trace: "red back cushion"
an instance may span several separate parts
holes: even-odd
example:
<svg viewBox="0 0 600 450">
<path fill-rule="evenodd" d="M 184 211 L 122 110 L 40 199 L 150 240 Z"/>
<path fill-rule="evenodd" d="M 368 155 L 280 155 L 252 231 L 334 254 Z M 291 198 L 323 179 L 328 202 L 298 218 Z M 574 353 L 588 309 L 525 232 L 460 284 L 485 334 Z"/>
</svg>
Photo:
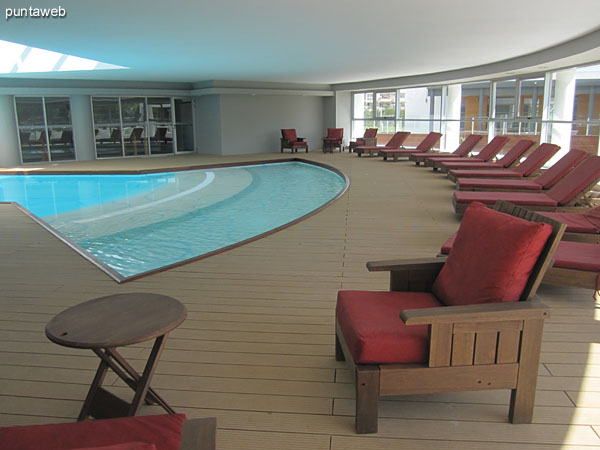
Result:
<svg viewBox="0 0 600 450">
<path fill-rule="evenodd" d="M 410 132 L 396 132 L 385 146 L 386 148 L 395 149 L 399 148 L 404 142 L 410 134 Z"/>
<path fill-rule="evenodd" d="M 600 157 L 596 156 L 589 156 L 584 163 L 577 166 L 547 192 L 547 195 L 559 203 L 559 205 L 564 205 L 572 200 L 588 186 L 600 177 Z"/>
<path fill-rule="evenodd" d="M 528 176 L 543 166 L 560 148 L 559 146 L 553 144 L 546 143 L 542 144 L 536 149 L 530 153 L 524 161 L 517 166 L 518 171 L 524 176 Z"/>
<path fill-rule="evenodd" d="M 532 146 L 534 142 L 531 140 L 520 140 L 500 159 L 497 162 L 504 167 L 508 167 L 511 165 L 519 158 Z"/>
<path fill-rule="evenodd" d="M 536 180 L 543 188 L 548 189 L 563 177 L 573 168 L 580 163 L 580 162 L 589 155 L 584 150 L 572 149 L 551 167 L 538 177 Z"/>
<path fill-rule="evenodd" d="M 296 141 L 297 139 L 297 134 L 295 129 L 283 129 L 281 130 L 282 134 L 282 137 L 291 141 Z"/>
<path fill-rule="evenodd" d="M 480 135 L 471 134 L 462 142 L 452 154 L 454 155 L 461 156 L 467 155 L 479 141 L 484 136 Z"/>
<path fill-rule="evenodd" d="M 366 138 L 372 138 L 376 137 L 378 129 L 376 128 L 370 128 L 366 129 L 363 137 Z"/>
<path fill-rule="evenodd" d="M 478 202 L 473 202 L 466 210 L 452 247 L 452 251 L 434 283 L 432 291 L 441 302 L 449 306 L 499 302 L 510 302 L 519 300 L 532 270 L 552 230 L 551 226 L 544 223 L 532 222 L 493 210 Z"/>
<path fill-rule="evenodd" d="M 496 136 L 481 150 L 477 156 L 480 159 L 487 161 L 496 155 L 504 145 L 508 142 L 509 138 L 504 136 Z"/>
<path fill-rule="evenodd" d="M 343 128 L 328 128 L 328 135 L 327 137 L 331 139 L 342 139 L 343 137 Z"/>
<path fill-rule="evenodd" d="M 432 132 L 426 136 L 423 140 L 416 148 L 416 152 L 424 152 L 428 151 L 435 146 L 435 144 L 441 139 L 442 133 Z"/>
</svg>

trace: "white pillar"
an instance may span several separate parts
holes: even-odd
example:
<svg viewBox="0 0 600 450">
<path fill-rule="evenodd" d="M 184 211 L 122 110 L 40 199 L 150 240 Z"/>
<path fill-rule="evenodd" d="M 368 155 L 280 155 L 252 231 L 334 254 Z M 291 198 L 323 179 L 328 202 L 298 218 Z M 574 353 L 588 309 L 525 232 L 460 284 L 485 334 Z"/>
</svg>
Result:
<svg viewBox="0 0 600 450">
<path fill-rule="evenodd" d="M 553 116 L 551 119 L 557 121 L 567 121 L 570 123 L 556 123 L 552 124 L 550 142 L 560 146 L 561 148 L 548 164 L 551 165 L 567 153 L 570 149 L 573 113 L 575 94 L 576 76 L 576 69 L 566 69 L 568 70 L 558 71 L 556 75 Z"/>
<path fill-rule="evenodd" d="M 91 97 L 88 95 L 73 95 L 70 97 L 71 107 L 71 112 L 73 131 L 73 136 L 76 152 L 76 159 L 79 161 L 92 160 L 96 159 L 95 150 L 95 135 L 93 125 L 91 105 Z"/>
<path fill-rule="evenodd" d="M 444 147 L 443 151 L 453 151 L 460 145 L 460 115 L 461 111 L 462 89 L 461 84 L 447 86 L 446 109 L 446 116 L 445 114 L 446 123 Z"/>
<path fill-rule="evenodd" d="M 351 100 L 350 91 L 335 91 L 335 124 L 336 128 L 344 128 L 344 145 L 348 146 L 351 139 L 352 120 L 351 122 Z"/>
<path fill-rule="evenodd" d="M 0 130 L 2 130 L 2 137 L 0 140 L 0 167 L 5 167 L 17 166 L 21 164 L 20 152 L 16 119 L 14 109 L 14 104 L 13 97 L 9 95 L 0 95 Z"/>
</svg>

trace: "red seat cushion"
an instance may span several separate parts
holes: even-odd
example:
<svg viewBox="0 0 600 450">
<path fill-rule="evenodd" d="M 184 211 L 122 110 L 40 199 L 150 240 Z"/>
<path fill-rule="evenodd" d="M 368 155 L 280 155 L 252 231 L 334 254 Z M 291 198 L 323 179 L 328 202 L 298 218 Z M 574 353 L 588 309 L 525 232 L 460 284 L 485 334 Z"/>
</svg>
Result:
<svg viewBox="0 0 600 450">
<path fill-rule="evenodd" d="M 550 189 L 547 195 L 557 201 L 561 206 L 573 200 L 578 195 L 582 193 L 589 185 L 597 180 L 600 176 L 600 157 L 596 156 L 590 156 L 581 164 L 576 167 Z"/>
<path fill-rule="evenodd" d="M 585 233 L 594 233 L 599 232 L 600 228 L 592 222 L 589 219 L 586 214 L 551 212 L 542 212 L 543 215 L 554 219 L 567 225 L 566 232 Z"/>
<path fill-rule="evenodd" d="M 600 272 L 600 245 L 591 243 L 586 243 L 566 241 L 561 241 L 558 246 L 554 256 L 555 263 L 553 267 L 560 268 L 596 272 Z"/>
<path fill-rule="evenodd" d="M 457 182 L 461 189 L 480 189 L 484 188 L 491 189 L 503 189 L 507 190 L 516 189 L 521 189 L 536 190 L 541 191 L 543 186 L 535 180 L 522 180 L 495 178 L 459 178 Z"/>
<path fill-rule="evenodd" d="M 468 177 L 485 178 L 497 177 L 502 178 L 522 178 L 522 174 L 513 170 L 507 169 L 500 169 L 478 170 L 468 170 L 451 170 L 448 172 L 456 178 L 466 178 Z"/>
<path fill-rule="evenodd" d="M 430 293 L 408 292 L 343 291 L 339 291 L 336 309 L 336 317 L 340 328 L 355 363 L 424 363 L 427 359 L 428 337 L 428 329 L 427 325 L 406 326 L 399 317 L 401 310 L 444 306 Z"/>
<path fill-rule="evenodd" d="M 77 448 L 110 446 L 117 444 L 139 442 L 154 444 L 157 450 L 179 450 L 182 427 L 186 417 L 184 413 L 174 415 L 162 415 L 144 416 L 54 424 L 10 427 L 0 428 L 0 447 L 15 450 L 39 450 L 43 449 L 60 450 L 65 450 Z"/>
<path fill-rule="evenodd" d="M 528 206 L 535 206 L 552 207 L 557 206 L 557 202 L 543 193 L 531 193 L 509 192 L 482 192 L 458 191 L 453 193 L 456 203 L 470 203 L 476 201 L 487 204 L 492 205 L 498 200 L 503 200 L 517 205 Z"/>
<path fill-rule="evenodd" d="M 432 293 L 447 306 L 518 301 L 534 266 L 552 230 L 549 224 L 528 221 L 490 209 L 476 201 L 467 208 L 458 231 L 450 255 L 432 286 Z"/>
<path fill-rule="evenodd" d="M 584 214 L 591 224 L 592 224 L 599 229 L 600 229 L 600 207 L 597 207 Z"/>
</svg>

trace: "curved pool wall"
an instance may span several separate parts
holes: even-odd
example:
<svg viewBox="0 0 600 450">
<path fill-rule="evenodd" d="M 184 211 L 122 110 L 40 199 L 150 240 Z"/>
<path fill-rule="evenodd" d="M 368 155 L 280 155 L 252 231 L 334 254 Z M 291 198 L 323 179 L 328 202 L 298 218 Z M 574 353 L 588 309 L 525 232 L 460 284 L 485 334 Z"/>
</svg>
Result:
<svg viewBox="0 0 600 450">
<path fill-rule="evenodd" d="M 19 194 L 13 174 L 1 178 L 0 199 L 18 202 L 37 221 L 85 257 L 100 267 L 118 282 L 128 281 L 216 254 L 255 240 L 294 224 L 321 210 L 343 195 L 349 185 L 348 177 L 333 167 L 296 158 L 282 160 L 170 169 L 132 174 L 70 174 L 66 180 L 53 174 L 28 175 L 29 189 Z M 95 181 L 107 183 L 110 188 L 104 190 Z M 6 197 L 9 190 L 15 198 Z M 65 201 L 57 201 L 57 196 L 62 196 Z M 13 178 L 8 184 L 4 178 Z M 44 190 L 43 179 L 48 181 Z"/>
</svg>

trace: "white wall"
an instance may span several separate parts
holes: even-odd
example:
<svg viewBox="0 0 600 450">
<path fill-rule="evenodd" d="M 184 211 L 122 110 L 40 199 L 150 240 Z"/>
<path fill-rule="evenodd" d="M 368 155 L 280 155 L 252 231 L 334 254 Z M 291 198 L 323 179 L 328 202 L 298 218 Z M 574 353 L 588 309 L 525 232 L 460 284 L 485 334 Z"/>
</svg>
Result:
<svg viewBox="0 0 600 450">
<path fill-rule="evenodd" d="M 319 96 L 283 95 L 245 95 L 226 94 L 220 95 L 221 139 L 221 154 L 226 155 L 271 152 L 280 152 L 281 128 L 296 128 L 298 136 L 306 138 L 310 149 L 321 149 L 324 130 L 324 98 Z M 196 136 L 199 143 L 203 141 L 202 129 L 198 128 Z M 204 153 L 200 145 L 200 153 Z"/>
<path fill-rule="evenodd" d="M 20 152 L 18 140 L 17 127 L 14 110 L 13 97 L 10 95 L 0 95 L 0 128 L 2 131 L 2 137 L 0 140 L 0 167 L 8 167 L 20 165 Z"/>
<path fill-rule="evenodd" d="M 222 143 L 221 134 L 221 95 L 207 95 L 195 98 L 195 126 L 196 152 L 206 154 L 221 154 L 221 147 Z"/>
</svg>

